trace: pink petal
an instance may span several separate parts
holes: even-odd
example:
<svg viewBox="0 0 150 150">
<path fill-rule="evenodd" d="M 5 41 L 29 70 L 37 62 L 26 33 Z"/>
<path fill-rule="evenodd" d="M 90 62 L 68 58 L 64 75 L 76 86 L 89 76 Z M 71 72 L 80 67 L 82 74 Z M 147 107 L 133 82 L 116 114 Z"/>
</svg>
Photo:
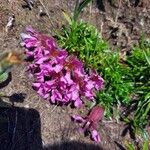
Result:
<svg viewBox="0 0 150 150">
<path fill-rule="evenodd" d="M 96 90 L 100 90 L 104 88 L 104 79 L 100 76 L 98 74 L 95 70 L 90 70 L 90 79 L 94 82 Z"/>
<path fill-rule="evenodd" d="M 26 53 L 27 57 L 29 57 L 33 56 L 34 53 L 31 51 L 25 50 L 25 55 Z"/>
<path fill-rule="evenodd" d="M 84 71 L 80 69 L 77 69 L 73 71 L 80 77 L 83 77 L 85 75 Z"/>
<path fill-rule="evenodd" d="M 20 36 L 22 40 L 33 38 L 30 34 L 22 33 L 21 32 Z"/>
<path fill-rule="evenodd" d="M 44 97 L 45 93 L 44 95 L 44 91 L 43 87 L 40 87 L 37 92 L 40 96 Z"/>
<path fill-rule="evenodd" d="M 39 73 L 41 74 L 36 74 L 35 76 L 37 81 L 40 82 L 44 82 L 44 78 L 43 74 Z"/>
<path fill-rule="evenodd" d="M 97 142 L 97 143 L 101 141 L 100 138 L 100 137 L 97 131 L 96 130 L 92 130 L 94 131 L 91 131 L 91 139 L 96 142 Z"/>
<path fill-rule="evenodd" d="M 59 91 L 55 89 L 56 90 L 52 90 L 52 96 L 51 97 L 52 101 L 61 101 L 62 100 L 62 96 L 60 92 Z"/>
<path fill-rule="evenodd" d="M 43 55 L 49 55 L 50 54 L 49 50 L 44 50 Z"/>
<path fill-rule="evenodd" d="M 85 119 L 82 119 L 84 118 L 78 115 L 72 115 L 71 117 L 75 122 L 84 123 L 85 121 Z"/>
<path fill-rule="evenodd" d="M 42 57 L 36 61 L 36 64 L 42 64 L 44 61 L 48 60 L 48 57 Z"/>
<path fill-rule="evenodd" d="M 77 85 L 75 84 L 73 85 L 72 85 L 69 91 L 70 94 L 71 92 L 71 99 L 74 101 L 79 98 L 79 90 L 77 89 Z"/>
<path fill-rule="evenodd" d="M 63 68 L 63 66 L 58 64 L 54 67 L 53 66 L 53 70 L 57 73 L 59 73 Z"/>
<path fill-rule="evenodd" d="M 60 88 L 60 90 L 66 90 L 67 86 L 68 85 L 64 84 L 64 82 L 59 81 L 59 85 L 58 85 Z"/>
<path fill-rule="evenodd" d="M 27 28 L 26 26 L 26 31 L 32 33 L 36 32 L 32 27 L 30 24 Z"/>
<path fill-rule="evenodd" d="M 46 42 L 49 48 L 52 49 L 56 47 L 56 44 L 53 38 L 49 38 Z"/>
<path fill-rule="evenodd" d="M 90 90 L 93 88 L 94 88 L 94 82 L 92 81 L 87 81 L 86 87 L 89 91 Z"/>
<path fill-rule="evenodd" d="M 52 80 L 44 82 L 48 85 L 46 86 L 49 86 L 50 87 L 56 83 L 56 80 Z"/>
<path fill-rule="evenodd" d="M 68 52 L 65 50 L 60 50 L 59 53 L 58 58 L 61 59 L 66 58 L 68 56 Z"/>
<path fill-rule="evenodd" d="M 76 90 L 72 92 L 72 100 L 75 100 L 79 98 L 79 92 Z"/>
<path fill-rule="evenodd" d="M 66 101 L 70 101 L 70 100 L 72 97 L 72 93 L 68 92 L 70 93 L 66 93 L 64 97 L 65 100 L 66 98 Z"/>
<path fill-rule="evenodd" d="M 37 41 L 36 40 L 32 40 L 27 42 L 25 40 L 26 45 L 25 43 L 26 48 L 35 47 L 37 46 Z"/>
<path fill-rule="evenodd" d="M 79 99 L 81 98 L 79 98 L 75 100 L 74 105 L 74 106 L 78 108 L 82 106 L 83 102 Z"/>
<path fill-rule="evenodd" d="M 67 72 L 65 76 L 65 78 L 68 84 L 72 84 L 73 82 L 71 78 L 71 76 L 70 72 Z"/>
<path fill-rule="evenodd" d="M 41 85 L 41 83 L 33 83 L 32 86 L 37 89 L 39 89 Z"/>
<path fill-rule="evenodd" d="M 84 93 L 86 98 L 90 99 L 88 100 L 93 100 L 95 95 L 90 91 L 87 91 Z"/>
<path fill-rule="evenodd" d="M 56 99 L 54 95 L 51 95 L 50 101 L 54 104 L 55 102 L 56 104 Z"/>
<path fill-rule="evenodd" d="M 67 72 L 66 75 L 61 77 L 60 80 L 61 81 L 62 81 L 66 84 L 70 84 L 68 85 L 73 84 L 73 79 L 72 81 L 71 76 L 69 72 Z"/>
<path fill-rule="evenodd" d="M 48 93 L 44 95 L 43 98 L 46 99 L 51 95 Z"/>
<path fill-rule="evenodd" d="M 57 97 L 58 100 L 62 100 L 62 96 L 60 92 L 57 90 L 55 90 L 55 95 L 56 93 Z"/>
</svg>

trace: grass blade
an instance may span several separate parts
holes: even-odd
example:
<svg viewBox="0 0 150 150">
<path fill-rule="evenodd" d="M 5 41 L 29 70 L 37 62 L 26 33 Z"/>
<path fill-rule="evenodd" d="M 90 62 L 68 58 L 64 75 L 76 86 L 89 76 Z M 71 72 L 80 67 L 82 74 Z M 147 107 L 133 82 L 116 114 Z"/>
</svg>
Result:
<svg viewBox="0 0 150 150">
<path fill-rule="evenodd" d="M 76 6 L 75 7 L 73 19 L 76 21 L 81 12 L 88 4 L 89 3 L 93 0 L 84 0 L 80 3 L 79 4 L 79 0 L 76 1 Z"/>
</svg>

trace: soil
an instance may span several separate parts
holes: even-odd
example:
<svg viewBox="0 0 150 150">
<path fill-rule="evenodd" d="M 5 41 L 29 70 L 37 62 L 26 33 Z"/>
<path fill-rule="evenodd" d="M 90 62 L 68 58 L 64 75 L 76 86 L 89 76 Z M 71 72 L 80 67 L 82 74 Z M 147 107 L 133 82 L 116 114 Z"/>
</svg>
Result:
<svg viewBox="0 0 150 150">
<path fill-rule="evenodd" d="M 23 150 L 58 149 L 71 150 L 75 149 L 78 150 L 87 149 L 92 150 L 96 149 L 115 150 L 125 149 L 123 145 L 125 141 L 131 140 L 129 134 L 122 136 L 122 133 L 126 126 L 121 122 L 104 120 L 100 123 L 99 130 L 102 142 L 99 144 L 95 144 L 89 140 L 89 137 L 85 137 L 77 132 L 78 125 L 73 123 L 70 118 L 70 114 L 85 113 L 84 109 L 78 110 L 67 107 L 59 107 L 52 105 L 50 105 L 48 101 L 44 101 L 41 97 L 38 96 L 31 86 L 31 81 L 25 69 L 26 63 L 20 65 L 13 68 L 10 76 L 10 80 L 4 84 L 5 86 L 0 85 L 1 91 L 5 95 L 0 102 L 2 103 L 0 109 L 0 117 L 3 121 L 0 125 L 0 150 Z M 142 34 L 144 33 L 145 37 L 149 39 L 150 33 L 150 0 L 94 0 L 91 6 L 90 4 L 81 15 L 82 19 L 97 27 L 103 38 L 109 42 L 112 47 L 120 48 L 123 53 L 130 51 L 131 47 L 139 41 Z M 26 26 L 31 25 L 38 30 L 46 34 L 51 36 L 55 35 L 55 31 L 61 29 L 62 25 L 66 23 L 61 12 L 66 11 L 70 16 L 73 11 L 75 0 L 0 0 L 0 53 L 12 51 L 23 52 L 23 49 L 20 45 L 20 33 L 24 31 Z M 14 17 L 14 21 L 13 26 L 7 28 L 7 25 L 9 17 Z M 27 5 L 27 2 L 33 2 L 33 5 Z M 137 139 L 137 143 L 141 141 L 141 139 Z M 40 10 L 44 11 L 40 14 Z"/>
</svg>

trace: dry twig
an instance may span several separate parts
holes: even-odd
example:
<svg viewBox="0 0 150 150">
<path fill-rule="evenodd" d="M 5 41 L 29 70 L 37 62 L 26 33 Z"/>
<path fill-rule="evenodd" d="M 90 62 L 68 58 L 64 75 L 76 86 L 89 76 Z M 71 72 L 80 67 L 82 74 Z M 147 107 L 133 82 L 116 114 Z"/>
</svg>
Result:
<svg viewBox="0 0 150 150">
<path fill-rule="evenodd" d="M 39 0 L 39 1 L 44 9 L 45 9 L 45 11 L 50 20 L 51 25 L 54 29 L 54 26 L 51 20 L 51 17 L 46 7 L 42 1 L 43 0 Z"/>
</svg>

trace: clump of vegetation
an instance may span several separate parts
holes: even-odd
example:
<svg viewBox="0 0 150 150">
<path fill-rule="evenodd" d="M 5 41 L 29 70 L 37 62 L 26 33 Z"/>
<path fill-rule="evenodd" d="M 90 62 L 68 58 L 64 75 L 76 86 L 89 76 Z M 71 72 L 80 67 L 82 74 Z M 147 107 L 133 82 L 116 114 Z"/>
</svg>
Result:
<svg viewBox="0 0 150 150">
<path fill-rule="evenodd" d="M 138 149 L 145 150 L 149 150 L 149 146 L 150 142 L 147 140 L 145 140 L 142 144 L 142 146 L 140 148 L 138 147 L 134 144 L 130 142 L 126 141 L 125 144 L 125 148 L 128 150 L 133 150 Z"/>
<path fill-rule="evenodd" d="M 125 103 L 123 104 L 129 103 L 130 99 L 130 92 L 132 88 L 132 83 L 127 81 L 125 82 L 123 81 L 128 71 L 128 68 L 123 64 L 119 63 L 120 59 L 119 55 L 119 51 L 112 51 L 112 50 L 108 45 L 101 37 L 97 29 L 93 26 L 83 22 L 84 21 L 76 21 L 72 20 L 66 16 L 67 20 L 69 20 L 69 26 L 65 27 L 62 31 L 62 33 L 57 36 L 60 44 L 62 47 L 67 49 L 70 53 L 74 53 L 78 55 L 80 59 L 84 62 L 87 68 L 90 67 L 94 68 L 100 73 L 101 73 L 106 82 L 104 91 L 98 94 L 97 97 L 97 102 L 100 103 L 105 106 L 107 111 L 106 112 L 109 117 L 111 116 L 113 109 L 112 110 L 112 105 L 117 105 L 121 103 Z"/>
<path fill-rule="evenodd" d="M 125 119 L 127 123 L 132 124 L 135 133 L 141 133 L 145 136 L 147 136 L 143 129 L 144 129 L 145 126 L 148 125 L 150 110 L 150 43 L 147 41 L 145 41 L 142 39 L 138 46 L 135 46 L 132 51 L 132 53 L 131 55 L 127 57 L 127 63 L 130 69 L 130 78 L 132 81 L 134 89 L 133 90 L 133 95 L 137 97 L 135 98 L 134 102 L 133 99 L 130 104 L 131 106 L 131 110 L 130 108 L 131 113 L 133 110 L 133 116 Z"/>
<path fill-rule="evenodd" d="M 74 53 L 77 54 L 82 61 L 85 62 L 87 68 L 92 67 L 96 69 L 99 73 L 101 73 L 106 83 L 105 84 L 105 90 L 97 95 L 97 102 L 102 104 L 106 106 L 106 110 L 107 116 L 111 116 L 113 110 L 112 109 L 112 105 L 117 104 L 115 105 L 122 103 L 124 104 L 129 103 L 130 99 L 130 95 L 132 87 L 132 83 L 128 81 L 124 82 L 126 75 L 129 70 L 128 67 L 127 68 L 125 64 L 118 63 L 120 62 L 119 51 L 112 51 L 112 50 L 104 40 L 103 40 L 95 27 L 83 22 L 83 21 L 76 22 L 72 21 L 73 22 L 70 22 L 68 27 L 65 27 L 62 34 L 57 36 L 60 44 L 62 47 L 67 49 L 70 53 Z"/>
<path fill-rule="evenodd" d="M 118 50 L 113 50 L 109 47 L 107 42 L 102 39 L 98 31 L 95 27 L 76 18 L 70 17 L 66 14 L 63 14 L 68 22 L 68 25 L 64 27 L 62 31 L 56 36 L 61 46 L 66 49 L 71 53 L 75 53 L 85 64 L 87 68 L 92 67 L 94 68 L 101 74 L 105 81 L 105 89 L 97 94 L 97 104 L 100 104 L 105 107 L 105 115 L 108 119 L 114 116 L 122 116 L 122 112 L 126 114 L 121 108 L 131 108 L 128 116 L 123 116 L 123 120 L 131 125 L 134 131 L 134 133 L 138 133 L 139 129 L 144 133 L 144 128 L 148 123 L 148 119 L 150 111 L 150 50 L 150 43 L 142 41 L 139 46 L 134 46 L 131 52 L 131 55 L 127 56 L 125 60 L 121 62 L 120 53 Z M 131 110 L 134 105 L 133 113 Z"/>
</svg>

